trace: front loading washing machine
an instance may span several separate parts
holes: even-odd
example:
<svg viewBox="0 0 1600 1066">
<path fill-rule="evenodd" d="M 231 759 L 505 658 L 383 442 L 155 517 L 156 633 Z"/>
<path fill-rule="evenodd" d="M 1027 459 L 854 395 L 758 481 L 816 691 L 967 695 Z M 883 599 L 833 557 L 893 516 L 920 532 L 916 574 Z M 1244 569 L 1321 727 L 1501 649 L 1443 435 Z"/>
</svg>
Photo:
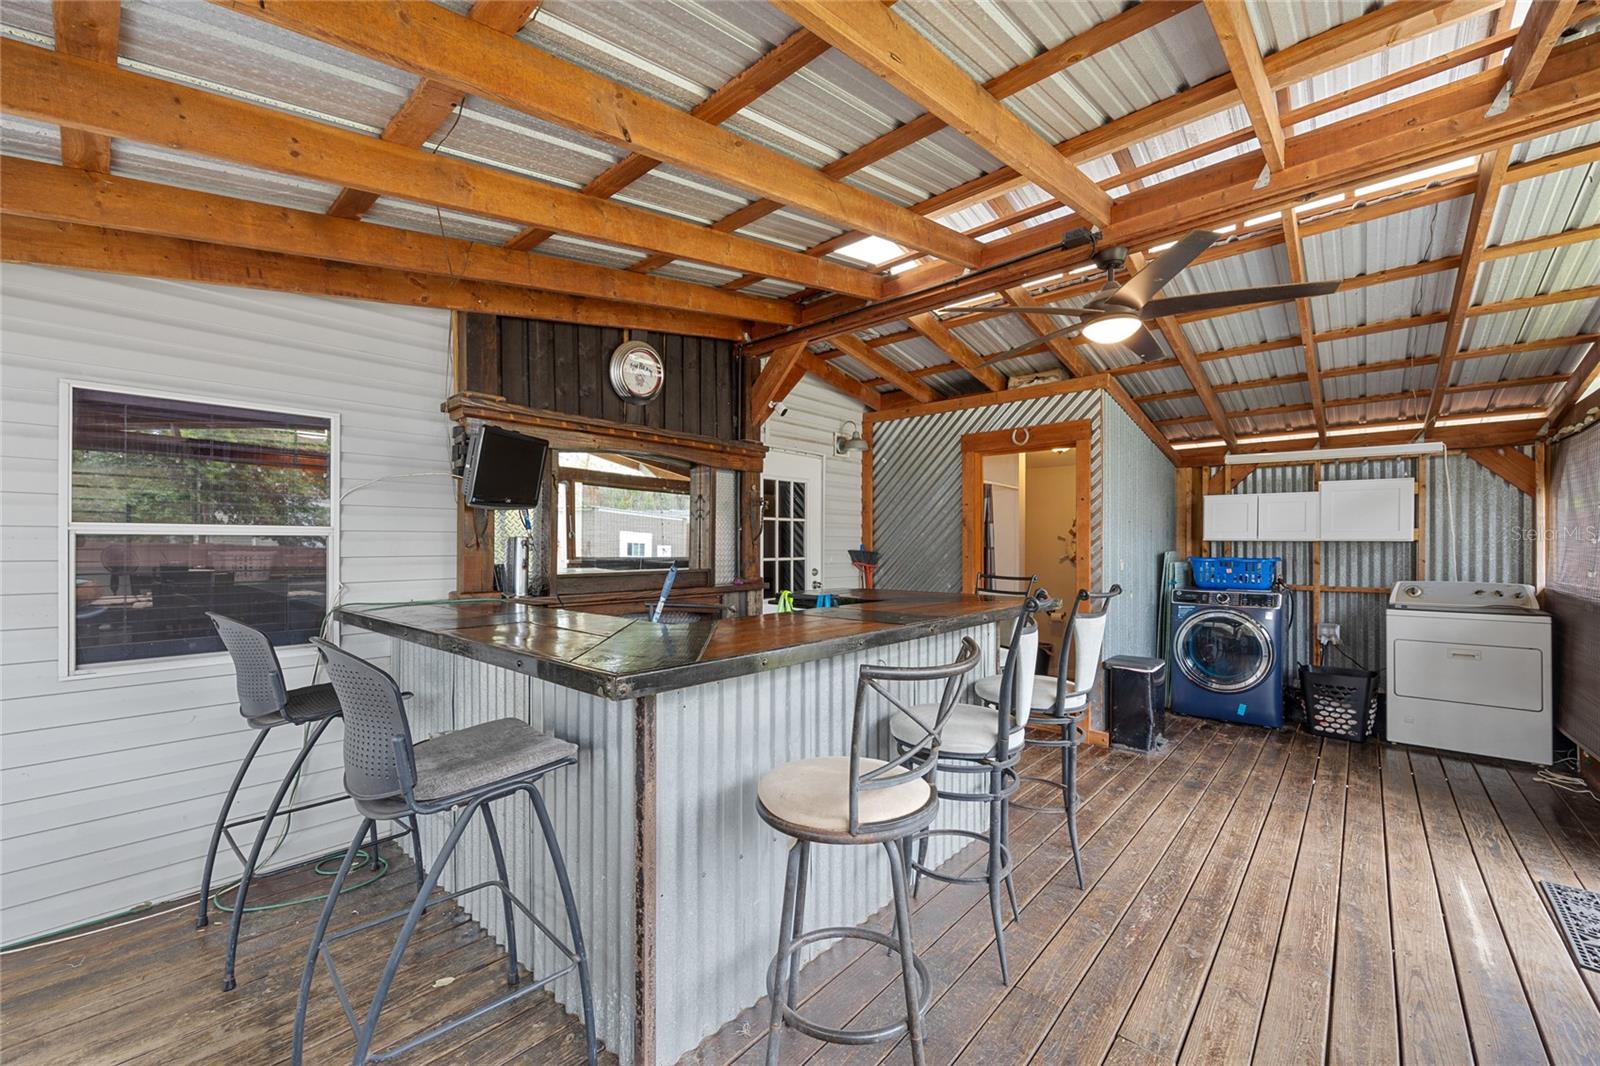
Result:
<svg viewBox="0 0 1600 1066">
<path fill-rule="evenodd" d="M 1172 605 L 1172 708 L 1176 713 L 1275 728 L 1283 725 L 1283 681 L 1287 648 L 1288 613 L 1285 608 L 1285 594 L 1275 591 L 1177 589 L 1170 593 Z"/>
</svg>

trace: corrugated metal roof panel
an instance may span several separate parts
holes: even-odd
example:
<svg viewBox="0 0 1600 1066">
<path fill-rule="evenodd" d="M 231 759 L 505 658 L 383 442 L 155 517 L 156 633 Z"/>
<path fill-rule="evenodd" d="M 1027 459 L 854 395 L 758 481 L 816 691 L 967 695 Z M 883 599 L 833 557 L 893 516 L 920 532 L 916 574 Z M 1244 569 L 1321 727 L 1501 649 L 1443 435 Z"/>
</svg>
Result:
<svg viewBox="0 0 1600 1066">
<path fill-rule="evenodd" d="M 1442 312 L 1450 307 L 1456 270 L 1447 270 L 1312 298 L 1312 321 L 1318 330 L 1336 330 L 1371 323 Z"/>
<path fill-rule="evenodd" d="M 925 338 L 918 336 L 894 343 L 876 347 L 878 352 L 887 356 L 900 365 L 909 369 L 918 369 L 940 365 L 950 362 L 949 358 L 936 346 Z M 961 371 L 962 376 L 967 372 Z"/>
<path fill-rule="evenodd" d="M 738 272 L 681 260 L 676 260 L 653 272 L 662 276 L 714 286 L 718 286 L 741 276 Z"/>
<path fill-rule="evenodd" d="M 1116 14 L 1122 5 L 1116 0 L 1091 0 L 1070 4 L 1047 4 L 1006 2 L 978 4 L 945 0 L 903 0 L 895 10 L 977 81 L 984 82 Z"/>
<path fill-rule="evenodd" d="M 1273 53 L 1360 16 L 1372 5 L 1367 0 L 1323 0 L 1317 3 L 1283 3 L 1278 0 L 1246 0 L 1245 6 L 1263 54 Z"/>
<path fill-rule="evenodd" d="M 565 235 L 556 234 L 539 245 L 539 250 L 546 254 L 601 265 L 621 268 L 629 266 L 645 257 L 645 253 L 635 250 L 616 247 Z"/>
<path fill-rule="evenodd" d="M 998 168 L 1000 161 L 956 131 L 946 128 L 882 159 L 871 166 L 846 177 L 845 181 L 903 205 L 913 204 Z"/>
<path fill-rule="evenodd" d="M 1436 370 L 1434 365 L 1328 378 L 1321 380 L 1324 400 L 1338 400 L 1351 399 L 1362 396 L 1390 395 L 1406 392 L 1431 390 Z"/>
<path fill-rule="evenodd" d="M 977 319 L 972 319 L 952 327 L 952 332 L 980 355 L 991 355 L 1022 345 L 1038 341 L 1038 335 L 1016 314 Z"/>
<path fill-rule="evenodd" d="M 1558 385 L 1524 386 L 1492 390 L 1480 390 L 1447 394 L 1441 410 L 1445 415 L 1458 415 L 1474 413 L 1487 413 L 1500 410 L 1544 407 L 1559 387 Z"/>
<path fill-rule="evenodd" d="M 1149 395 L 1189 389 L 1191 385 L 1186 375 L 1181 368 L 1167 367 L 1143 373 L 1123 375 L 1118 378 L 1130 394 L 1137 398 Z"/>
<path fill-rule="evenodd" d="M 1305 404 L 1310 402 L 1310 394 L 1305 383 L 1285 384 L 1220 393 L 1218 398 L 1225 410 L 1241 412 L 1248 410 L 1295 404 Z"/>
<path fill-rule="evenodd" d="M 1201 417 L 1207 413 L 1202 402 L 1197 398 L 1180 398 L 1154 401 L 1144 405 L 1145 412 L 1155 420 L 1162 420 L 1178 418 Z"/>
<path fill-rule="evenodd" d="M 1466 384 L 1519 379 L 1567 372 L 1577 365 L 1589 345 L 1572 345 L 1542 350 L 1458 360 L 1453 367 L 1450 384 Z"/>
<path fill-rule="evenodd" d="M 1566 302 L 1523 310 L 1471 317 L 1463 330 L 1463 350 L 1493 347 L 1503 344 L 1571 336 L 1600 331 L 1600 302 L 1592 299 Z"/>
<path fill-rule="evenodd" d="M 786 209 L 774 212 L 736 231 L 738 233 L 796 249 L 806 249 L 838 235 L 843 231 L 835 225 Z"/>
<path fill-rule="evenodd" d="M 1501 189 L 1487 240 L 1490 247 L 1593 225 L 1600 221 L 1600 163 L 1564 170 L 1508 185 Z"/>
<path fill-rule="evenodd" d="M 615 195 L 614 199 L 705 225 L 747 205 L 753 199 L 728 184 L 700 177 L 674 167 L 658 166 Z"/>
<path fill-rule="evenodd" d="M 1293 346 L 1240 356 L 1208 361 L 1201 364 L 1210 380 L 1216 384 L 1228 384 L 1237 382 L 1287 376 L 1304 373 L 1304 354 L 1299 344 Z"/>
<path fill-rule="evenodd" d="M 444 236 L 494 245 L 501 245 L 521 231 L 524 227 L 413 202 L 381 197 L 362 217 L 367 221 L 437 236 Z"/>
<path fill-rule="evenodd" d="M 468 97 L 459 113 L 459 120 L 445 126 L 433 143 L 443 145 L 439 152 L 477 163 L 502 168 L 574 188 L 585 184 L 625 155 L 622 150 L 478 97 Z"/>
<path fill-rule="evenodd" d="M 1304 237 L 1302 241 L 1308 280 L 1341 280 L 1460 254 L 1471 203 L 1470 194 L 1454 199 Z M 1344 294 L 1313 299 L 1314 315 Z M 1315 316 L 1320 328 L 1324 325 L 1320 315 Z"/>
<path fill-rule="evenodd" d="M 1237 106 L 1158 134 L 1130 146 L 1129 151 L 1136 164 L 1142 166 L 1250 127 L 1249 117 L 1242 106 Z M 1143 180 L 1145 185 L 1161 183 L 1257 149 L 1257 142 L 1252 138 L 1241 143 L 1214 151 L 1197 159 L 1161 170 Z"/>
<path fill-rule="evenodd" d="M 1163 288 L 1161 295 L 1172 296 L 1226 290 L 1249 290 L 1265 285 L 1288 283 L 1287 263 L 1281 246 L 1197 264 L 1186 269 Z M 1180 328 L 1197 351 L 1206 351 L 1298 336 L 1298 324 L 1292 304 L 1281 304 L 1186 323 Z"/>
<path fill-rule="evenodd" d="M 757 282 L 745 287 L 742 291 L 748 294 L 776 298 L 783 298 L 798 292 L 802 291 L 803 287 L 792 282 L 768 278 Z"/>
<path fill-rule="evenodd" d="M 1520 143 L 1513 150 L 1511 161 L 1517 163 L 1544 158 L 1576 148 L 1600 142 L 1600 122 L 1594 122 L 1560 131 Z"/>
<path fill-rule="evenodd" d="M 1438 355 L 1443 342 L 1446 326 L 1443 322 L 1430 325 L 1387 331 L 1359 337 L 1319 342 L 1317 346 L 1319 365 L 1326 369 L 1340 368 L 1389 361 Z"/>
</svg>

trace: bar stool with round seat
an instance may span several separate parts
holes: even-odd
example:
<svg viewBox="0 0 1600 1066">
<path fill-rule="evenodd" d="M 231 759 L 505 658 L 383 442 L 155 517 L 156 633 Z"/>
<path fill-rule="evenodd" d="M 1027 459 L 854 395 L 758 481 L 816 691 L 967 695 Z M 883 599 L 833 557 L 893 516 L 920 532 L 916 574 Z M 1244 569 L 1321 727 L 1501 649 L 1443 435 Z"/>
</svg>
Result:
<svg viewBox="0 0 1600 1066">
<path fill-rule="evenodd" d="M 1103 650 L 1110 601 L 1123 591 L 1118 583 L 1102 593 L 1080 589 L 1073 603 L 1055 676 L 1034 678 L 1031 705 L 1034 712 L 1032 723 L 1037 729 L 1060 729 L 1060 737 L 1035 736 L 1026 738 L 1025 746 L 1058 749 L 1061 753 L 1060 781 L 1024 774 L 1019 780 L 1045 784 L 1061 790 L 1072 855 L 1079 888 L 1085 887 L 1078 836 L 1076 771 L 1078 746 L 1083 736 L 1082 724 L 1097 677 Z M 999 699 L 999 692 L 986 677 L 974 684 L 975 695 L 981 700 Z M 1055 808 L 1013 802 L 1018 810 L 1051 811 Z M 1069 649 L 1072 654 L 1073 680 L 1068 682 L 1065 666 Z"/>
<path fill-rule="evenodd" d="M 857 1045 L 881 1043 L 908 1036 L 915 1065 L 924 1063 L 922 1020 L 931 997 L 930 974 L 913 949 L 903 841 L 933 822 L 939 799 L 929 780 L 939 756 L 940 730 L 956 702 L 962 680 L 976 665 L 981 654 L 977 643 L 966 638 L 953 662 L 930 667 L 864 666 L 860 667 L 848 756 L 814 758 L 783 764 L 764 775 L 758 784 L 758 813 L 766 823 L 795 840 L 789 851 L 778 948 L 767 977 L 771 1007 L 766 1062 L 776 1064 L 785 1025 L 824 1042 Z M 900 954 L 906 1009 L 906 1020 L 872 1029 L 847 1030 L 822 1025 L 798 1013 L 796 992 L 801 949 L 815 942 L 845 938 L 864 939 Z M 883 845 L 888 856 L 897 935 L 857 927 L 829 927 L 802 930 L 811 845 Z M 866 756 L 866 712 L 874 692 L 902 713 L 907 707 L 887 686 L 905 686 L 944 681 L 941 697 L 926 729 L 889 762 Z"/>
<path fill-rule="evenodd" d="M 270 829 L 276 819 L 344 800 L 343 795 L 282 807 L 311 751 L 333 720 L 340 716 L 340 706 L 331 684 L 316 684 L 288 690 L 277 655 L 267 633 L 221 614 L 207 613 L 234 662 L 240 714 L 256 734 L 227 791 L 211 837 L 202 872 L 196 928 L 208 925 L 215 860 L 221 840 L 225 839 L 244 867 L 232 907 L 224 968 L 224 992 L 235 988 L 235 960 L 247 898 Z M 264 813 L 230 820 L 229 816 L 240 787 L 271 730 L 284 725 L 309 727 L 309 731 Z M 231 833 L 234 828 L 260 822 L 248 857 L 241 852 Z M 375 868 L 378 860 L 375 835 L 370 857 Z"/>
<path fill-rule="evenodd" d="M 988 889 L 1002 983 L 1009 981 L 1001 900 L 1002 884 L 1008 894 L 1014 918 L 1019 916 L 1009 846 L 1009 801 L 1019 785 L 1016 767 L 1022 752 L 1030 707 L 1022 696 L 1030 691 L 1040 636 L 1034 614 L 1048 605 L 1048 593 L 1036 589 L 1021 601 L 1012 626 L 999 698 L 994 707 L 962 702 L 951 708 L 941 729 L 936 769 L 938 773 L 975 781 L 973 788 L 961 790 L 941 785 L 936 789 L 941 800 L 987 804 L 990 820 L 986 832 L 957 828 L 924 828 L 904 843 L 908 854 L 914 845 L 916 860 L 908 862 L 919 886 L 922 876 L 953 884 L 985 884 Z M 982 876 L 945 873 L 927 864 L 930 840 L 938 836 L 953 836 L 984 843 L 989 851 L 985 872 Z M 905 709 L 891 717 L 890 730 L 898 749 L 907 750 L 924 730 L 932 726 L 937 708 L 926 704 Z"/>
<path fill-rule="evenodd" d="M 392 677 L 376 666 L 320 639 L 312 640 L 324 655 L 344 717 L 345 786 L 363 819 L 344 857 L 313 934 L 302 975 L 293 1030 L 293 1064 L 302 1062 L 307 1007 L 317 964 L 322 959 L 356 1039 L 353 1066 L 392 1059 L 577 971 L 581 989 L 587 1054 L 591 1066 L 598 1060 L 590 972 L 574 896 L 564 858 L 538 785 L 543 776 L 576 764 L 577 746 L 514 718 L 498 719 L 413 742 L 401 692 Z M 372 1051 L 382 1007 L 417 924 L 428 909 L 487 887 L 500 891 L 505 917 L 509 993 L 384 1051 Z M 355 861 L 363 839 L 377 821 L 411 819 L 454 809 L 455 819 L 408 908 L 364 921 L 334 934 L 327 933 L 340 890 Z M 564 944 L 511 889 L 502 844 L 490 804 L 519 792 L 527 793 L 539 823 L 565 906 L 571 944 Z M 352 1007 L 329 950 L 335 942 L 402 918 L 402 925 L 363 1022 Z M 430 898 L 473 816 L 481 816 L 498 873 L 497 878 Z M 521 911 L 569 962 L 567 966 L 525 982 L 518 967 L 514 908 Z"/>
</svg>

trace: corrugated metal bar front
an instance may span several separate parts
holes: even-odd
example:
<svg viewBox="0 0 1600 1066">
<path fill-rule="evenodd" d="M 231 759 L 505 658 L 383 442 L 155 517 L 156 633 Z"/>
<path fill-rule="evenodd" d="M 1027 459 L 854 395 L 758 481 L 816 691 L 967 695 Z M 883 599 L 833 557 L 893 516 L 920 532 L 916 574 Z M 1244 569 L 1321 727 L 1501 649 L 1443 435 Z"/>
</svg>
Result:
<svg viewBox="0 0 1600 1066">
<path fill-rule="evenodd" d="M 1157 630 L 1162 555 L 1176 544 L 1175 467 L 1109 395 L 1105 397 L 1101 534 L 1106 549 L 1098 582 L 1103 589 L 1120 582 L 1125 592 L 1111 604 L 1107 621 L 1106 655 L 1155 655 L 1160 645 Z"/>
<path fill-rule="evenodd" d="M 1091 421 L 1092 507 L 1095 518 L 1091 534 L 1091 572 L 1100 573 L 1101 458 L 1100 389 L 1075 392 L 878 422 L 873 428 L 873 547 L 881 554 L 877 578 L 880 587 L 949 592 L 970 591 L 961 589 L 962 519 L 961 438 L 967 434 L 1080 420 Z"/>
<path fill-rule="evenodd" d="M 615 703 L 474 660 L 395 640 L 395 678 L 414 697 L 407 702 L 415 739 L 504 717 L 519 718 L 579 745 L 578 765 L 549 774 L 541 787 L 569 870 L 591 964 L 598 1036 L 626 1064 L 632 1062 L 633 974 L 633 703 Z M 565 911 L 532 806 L 520 796 L 498 801 L 492 810 L 504 845 L 513 889 L 543 922 L 569 943 Z M 441 883 L 450 890 L 494 879 L 497 871 L 481 822 L 467 829 Z M 517 922 L 519 957 L 535 975 L 549 973 L 566 962 L 523 918 Z M 506 943 L 503 914 L 497 891 L 488 889 L 462 899 L 462 905 L 501 944 Z M 424 855 L 431 863 L 452 823 L 449 813 L 428 818 L 423 825 Z M 575 973 L 551 986 L 556 998 L 576 1016 L 581 1012 L 581 997 Z"/>
<path fill-rule="evenodd" d="M 768 827 L 756 813 L 756 785 L 762 773 L 795 759 L 848 754 L 858 671 L 863 664 L 930 665 L 955 659 L 963 636 L 979 641 L 985 665 L 995 660 L 994 626 L 986 625 L 658 695 L 657 700 L 657 1060 L 671 1063 L 764 995 L 767 970 L 776 949 L 789 838 Z M 890 901 L 890 882 L 884 849 L 875 845 L 813 848 L 804 928 L 859 924 Z M 986 804 L 943 802 L 936 826 L 983 830 L 988 825 Z M 877 697 L 869 710 L 869 755 L 890 757 L 889 706 Z M 960 840 L 937 837 L 929 848 L 935 865 L 956 852 Z M 970 775 L 941 775 L 940 787 L 969 792 L 974 786 Z M 939 687 L 929 683 L 916 698 L 936 701 Z M 822 1019 L 826 1024 L 847 1024 L 848 1018 Z"/>
</svg>

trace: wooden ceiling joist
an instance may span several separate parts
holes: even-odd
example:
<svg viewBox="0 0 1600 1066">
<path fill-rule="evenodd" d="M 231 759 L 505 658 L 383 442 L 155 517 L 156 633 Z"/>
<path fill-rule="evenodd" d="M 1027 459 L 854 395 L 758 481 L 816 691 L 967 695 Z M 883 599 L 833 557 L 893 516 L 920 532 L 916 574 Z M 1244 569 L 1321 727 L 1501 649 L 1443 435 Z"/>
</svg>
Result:
<svg viewBox="0 0 1600 1066">
<path fill-rule="evenodd" d="M 870 410 L 876 411 L 885 405 L 886 398 L 884 394 L 839 369 L 821 360 L 813 353 L 806 351 L 801 354 L 800 364 L 804 372 L 810 374 L 833 389 L 857 400 Z"/>
<path fill-rule="evenodd" d="M 216 0 L 220 5 L 346 50 L 435 79 L 521 112 L 571 128 L 657 160 L 679 166 L 816 215 L 967 266 L 976 266 L 983 257 L 980 244 L 898 205 L 856 187 L 829 179 L 794 159 L 598 75 L 543 50 L 533 48 L 426 0 L 352 4 L 281 2 L 277 0 Z"/>
<path fill-rule="evenodd" d="M 413 147 L 421 147 L 443 127 L 453 111 L 463 103 L 466 93 L 433 79 L 422 78 L 380 134 L 382 139 Z M 542 0 L 476 0 L 467 16 L 502 34 L 515 35 L 539 7 Z M 344 188 L 340 192 L 326 213 L 337 218 L 358 219 L 378 200 L 378 194 L 362 189 Z"/>
<path fill-rule="evenodd" d="M 1495 106 L 1501 109 L 1534 84 L 1558 38 L 1571 19 L 1577 6 L 1577 0 L 1536 0 L 1529 7 L 1511 50 L 1505 61 L 1506 81 L 1501 98 L 1497 98 Z"/>
<path fill-rule="evenodd" d="M 1111 200 L 1106 193 L 949 59 L 929 40 L 889 8 L 876 3 L 842 3 L 823 0 L 773 0 L 776 7 L 893 86 L 1094 224 L 1108 224 L 1111 214 Z"/>
<path fill-rule="evenodd" d="M 1558 432 L 1578 417 L 1581 411 L 1580 400 L 1600 373 L 1600 337 L 1596 342 L 1591 344 L 1571 375 L 1568 384 L 1564 386 L 1551 405 L 1549 419 L 1545 426 L 1550 433 Z"/>
<path fill-rule="evenodd" d="M 117 64 L 121 6 L 120 0 L 53 0 L 52 11 L 55 47 L 64 53 L 113 67 Z M 60 132 L 60 149 L 62 161 L 65 166 L 98 173 L 110 173 L 111 139 L 105 135 L 63 127 Z"/>
<path fill-rule="evenodd" d="M 955 363 L 970 374 L 991 391 L 999 391 L 1005 389 L 1006 381 L 1000 374 L 984 365 L 981 358 L 962 339 L 958 337 L 942 322 L 932 314 L 917 314 L 907 319 L 909 325 L 937 347 Z"/>
<path fill-rule="evenodd" d="M 1169 318 L 1157 319 L 1157 326 L 1194 387 L 1217 433 L 1231 446 L 1236 442 L 1228 417 L 1212 387 L 1210 380 L 1196 358 L 1179 324 Z"/>
<path fill-rule="evenodd" d="M 1307 387 L 1311 398 L 1319 439 L 1326 440 L 1327 423 L 1323 407 L 1323 390 L 1310 299 L 1302 298 L 1295 301 L 1296 312 L 1305 367 Z M 1300 232 L 1294 213 L 1290 210 L 1282 215 L 1282 227 L 1291 283 L 1303 283 L 1308 281 Z"/>
<path fill-rule="evenodd" d="M 8 39 L 0 41 L 0 108 L 14 115 L 180 150 L 479 215 L 537 225 L 622 246 L 671 251 L 680 257 L 871 297 L 881 291 L 882 280 L 867 273 L 818 260 L 755 240 L 712 232 L 692 224 L 497 170 L 394 144 L 311 120 L 126 70 L 115 69 Z"/>
<path fill-rule="evenodd" d="M 896 386 L 919 402 L 927 403 L 936 399 L 938 394 L 915 376 L 853 335 L 842 334 L 831 338 L 831 342 L 841 353 L 854 359 L 880 376 L 882 380 Z"/>
<path fill-rule="evenodd" d="M 690 109 L 688 114 L 704 122 L 719 125 L 826 51 L 829 46 L 805 29 L 796 31 L 747 68 Z M 613 196 L 658 166 L 657 160 L 635 152 L 629 154 L 583 186 L 584 194 L 603 198 Z M 506 246 L 518 249 L 531 249 L 554 234 L 549 230 L 530 228 L 515 236 Z M 671 261 L 671 256 L 659 256 L 649 268 L 636 263 L 630 268 L 636 272 L 646 272 Z M 765 199 L 775 211 L 780 205 Z"/>
<path fill-rule="evenodd" d="M 750 433 L 756 432 L 804 375 L 806 367 L 803 357 L 809 354 L 805 345 L 798 343 L 783 348 L 774 353 L 751 384 L 748 417 Z"/>
<path fill-rule="evenodd" d="M 7 215 L 0 218 L 0 261 L 286 292 L 668 332 L 736 340 L 742 336 L 742 324 L 733 319 L 441 276 L 383 269 L 72 224 L 49 222 Z"/>
<path fill-rule="evenodd" d="M 98 176 L 14 157 L 0 157 L 0 213 L 206 242 L 225 243 L 250 249 L 487 282 L 729 317 L 771 322 L 794 321 L 795 309 L 783 301 L 767 300 L 676 281 L 486 245 L 118 177 Z"/>
<path fill-rule="evenodd" d="M 1283 128 L 1273 86 L 1266 71 L 1261 50 L 1244 4 L 1234 0 L 1205 0 L 1206 10 L 1234 80 L 1235 85 L 1270 171 L 1283 169 L 1285 148 Z"/>
</svg>

